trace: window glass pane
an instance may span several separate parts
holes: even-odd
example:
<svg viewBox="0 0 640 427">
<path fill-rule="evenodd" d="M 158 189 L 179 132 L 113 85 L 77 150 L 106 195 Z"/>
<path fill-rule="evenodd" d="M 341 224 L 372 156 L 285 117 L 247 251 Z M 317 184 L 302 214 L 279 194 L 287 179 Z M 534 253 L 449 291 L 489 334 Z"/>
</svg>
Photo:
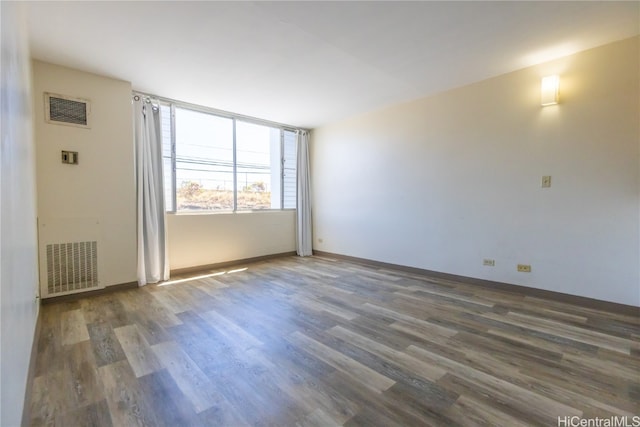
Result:
<svg viewBox="0 0 640 427">
<path fill-rule="evenodd" d="M 280 178 L 280 129 L 238 121 L 236 121 L 236 148 L 237 170 L 237 210 L 280 209 L 281 205 Z"/>
<path fill-rule="evenodd" d="M 236 119 L 236 173 L 234 177 L 234 119 L 181 107 L 176 104 L 167 102 L 161 105 L 162 151 L 166 207 L 167 211 L 221 211 L 234 209 L 234 193 L 237 198 L 237 210 L 296 209 L 296 190 L 297 136 L 295 131 L 250 123 Z M 175 118 L 171 113 L 175 107 Z"/>
<path fill-rule="evenodd" d="M 285 130 L 284 132 L 283 147 L 283 209 L 296 209 L 296 181 L 297 159 L 297 139 L 296 132 Z"/>
<path fill-rule="evenodd" d="M 176 108 L 176 194 L 177 210 L 187 211 L 208 210 L 233 210 L 233 120 L 186 109 Z"/>
<path fill-rule="evenodd" d="M 162 144 L 163 172 L 164 183 L 165 205 L 166 211 L 174 211 L 173 200 L 173 183 L 171 137 L 171 110 L 170 105 L 160 105 L 161 130 Z"/>
</svg>

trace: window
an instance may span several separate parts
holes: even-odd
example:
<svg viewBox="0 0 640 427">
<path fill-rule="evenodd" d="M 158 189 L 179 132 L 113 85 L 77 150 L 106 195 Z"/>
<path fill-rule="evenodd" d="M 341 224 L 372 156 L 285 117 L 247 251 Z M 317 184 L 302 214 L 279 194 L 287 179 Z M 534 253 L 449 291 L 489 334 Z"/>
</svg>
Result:
<svg viewBox="0 0 640 427">
<path fill-rule="evenodd" d="M 296 154 L 297 142 L 295 130 L 253 122 L 247 119 L 221 115 L 211 112 L 183 107 L 178 104 L 166 102 L 161 105 L 164 177 L 166 206 L 166 211 L 243 211 L 273 209 L 296 209 Z"/>
<path fill-rule="evenodd" d="M 175 108 L 175 132 L 176 136 L 175 153 L 176 202 L 177 210 L 233 210 L 234 200 L 233 120 L 208 114 L 180 108 Z"/>
<path fill-rule="evenodd" d="M 297 141 L 296 132 L 285 130 L 283 133 L 283 208 L 288 209 L 295 209 L 297 206 L 296 200 L 297 188 L 297 177 L 296 173 L 297 169 Z"/>
<path fill-rule="evenodd" d="M 163 172 L 164 176 L 165 205 L 166 211 L 175 211 L 175 193 L 174 188 L 175 178 L 174 157 L 171 118 L 171 105 L 160 104 L 160 109 L 162 144 Z"/>
<path fill-rule="evenodd" d="M 281 146 L 280 129 L 240 121 L 236 123 L 236 157 L 238 186 L 237 199 L 237 210 L 263 209 L 279 209 L 281 205 L 281 196 L 280 180 Z"/>
</svg>

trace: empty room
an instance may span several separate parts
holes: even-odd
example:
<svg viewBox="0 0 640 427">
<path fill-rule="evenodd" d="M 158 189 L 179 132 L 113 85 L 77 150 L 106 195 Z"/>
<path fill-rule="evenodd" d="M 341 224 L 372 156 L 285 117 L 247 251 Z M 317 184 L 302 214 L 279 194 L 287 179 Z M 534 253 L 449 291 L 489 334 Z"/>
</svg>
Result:
<svg viewBox="0 0 640 427">
<path fill-rule="evenodd" d="M 0 156 L 0 426 L 548 426 L 640 426 L 640 2 L 348 1 L 215 1 L 1 1 Z"/>
</svg>

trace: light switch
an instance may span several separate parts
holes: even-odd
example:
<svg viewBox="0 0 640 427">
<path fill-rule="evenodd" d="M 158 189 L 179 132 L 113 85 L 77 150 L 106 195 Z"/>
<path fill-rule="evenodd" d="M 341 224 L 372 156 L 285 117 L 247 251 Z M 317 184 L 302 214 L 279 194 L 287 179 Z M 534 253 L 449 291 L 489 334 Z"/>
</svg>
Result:
<svg viewBox="0 0 640 427">
<path fill-rule="evenodd" d="M 551 176 L 543 176 L 542 179 L 542 185 L 541 183 L 542 188 L 547 188 L 551 187 Z"/>
<path fill-rule="evenodd" d="M 69 164 L 78 164 L 78 152 L 68 151 L 62 151 L 61 153 L 62 163 Z"/>
</svg>

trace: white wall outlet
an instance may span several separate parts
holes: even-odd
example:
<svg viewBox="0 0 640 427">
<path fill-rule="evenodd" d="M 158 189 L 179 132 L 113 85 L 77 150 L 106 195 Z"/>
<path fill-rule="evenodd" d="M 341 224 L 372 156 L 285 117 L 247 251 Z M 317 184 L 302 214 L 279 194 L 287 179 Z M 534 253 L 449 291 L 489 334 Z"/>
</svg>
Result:
<svg viewBox="0 0 640 427">
<path fill-rule="evenodd" d="M 486 266 L 495 266 L 495 260 L 491 259 L 483 259 L 483 265 Z"/>
<path fill-rule="evenodd" d="M 527 273 L 531 272 L 531 265 L 519 264 L 517 266 L 517 271 L 520 272 L 527 272 Z"/>
</svg>

